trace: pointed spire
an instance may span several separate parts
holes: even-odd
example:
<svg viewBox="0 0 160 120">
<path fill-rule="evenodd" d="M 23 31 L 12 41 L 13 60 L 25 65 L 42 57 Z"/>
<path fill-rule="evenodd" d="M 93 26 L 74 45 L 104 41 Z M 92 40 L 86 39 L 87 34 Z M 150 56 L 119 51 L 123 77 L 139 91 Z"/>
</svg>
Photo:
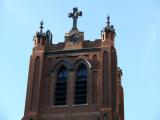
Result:
<svg viewBox="0 0 160 120">
<path fill-rule="evenodd" d="M 40 25 L 40 33 L 44 32 L 43 31 L 43 24 L 44 24 L 43 20 L 41 20 Z"/>
<path fill-rule="evenodd" d="M 114 26 L 112 25 L 110 25 L 110 17 L 108 13 L 107 20 L 106 24 L 107 24 L 103 30 L 104 31 L 110 31 L 115 32 Z"/>
<path fill-rule="evenodd" d="M 107 26 L 110 26 L 110 17 L 108 13 L 107 20 Z"/>
</svg>

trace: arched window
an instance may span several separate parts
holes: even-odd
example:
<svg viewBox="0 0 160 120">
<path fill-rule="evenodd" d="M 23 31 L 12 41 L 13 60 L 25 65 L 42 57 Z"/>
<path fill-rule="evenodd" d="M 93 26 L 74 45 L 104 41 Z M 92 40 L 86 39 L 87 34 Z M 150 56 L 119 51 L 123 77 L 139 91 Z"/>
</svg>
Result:
<svg viewBox="0 0 160 120">
<path fill-rule="evenodd" d="M 87 100 L 87 70 L 86 66 L 82 64 L 82 66 L 81 64 L 77 71 L 76 77 L 75 90 L 75 104 L 85 104 Z"/>
<path fill-rule="evenodd" d="M 68 72 L 69 71 L 65 68 L 67 67 L 62 66 L 62 68 L 61 66 L 58 72 L 56 84 L 55 89 L 55 103 L 56 107 L 58 105 L 66 105 L 66 101 L 67 87 Z"/>
</svg>

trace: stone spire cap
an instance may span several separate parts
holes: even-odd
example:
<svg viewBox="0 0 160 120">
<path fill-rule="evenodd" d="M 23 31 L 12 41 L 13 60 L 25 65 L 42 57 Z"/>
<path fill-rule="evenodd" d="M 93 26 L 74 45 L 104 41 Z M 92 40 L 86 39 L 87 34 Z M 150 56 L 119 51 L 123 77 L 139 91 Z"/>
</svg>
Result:
<svg viewBox="0 0 160 120">
<path fill-rule="evenodd" d="M 107 24 L 103 31 L 108 31 L 115 32 L 114 25 L 110 25 L 110 16 L 108 14 L 107 19 Z"/>
</svg>

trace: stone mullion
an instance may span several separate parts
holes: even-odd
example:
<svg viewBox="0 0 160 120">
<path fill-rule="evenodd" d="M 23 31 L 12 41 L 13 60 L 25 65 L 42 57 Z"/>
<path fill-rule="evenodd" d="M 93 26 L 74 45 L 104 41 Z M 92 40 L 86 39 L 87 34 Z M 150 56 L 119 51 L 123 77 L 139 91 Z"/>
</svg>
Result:
<svg viewBox="0 0 160 120">
<path fill-rule="evenodd" d="M 67 104 L 68 106 L 72 106 L 74 103 L 75 89 L 75 73 L 76 75 L 75 71 L 69 71 L 69 73 L 67 83 Z"/>
</svg>

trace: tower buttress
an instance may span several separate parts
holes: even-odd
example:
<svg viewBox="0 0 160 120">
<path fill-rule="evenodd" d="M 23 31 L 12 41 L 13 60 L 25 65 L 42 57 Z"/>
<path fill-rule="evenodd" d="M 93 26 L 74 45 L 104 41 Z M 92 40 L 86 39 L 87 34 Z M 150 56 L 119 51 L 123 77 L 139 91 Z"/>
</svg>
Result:
<svg viewBox="0 0 160 120">
<path fill-rule="evenodd" d="M 50 30 L 47 30 L 45 34 L 43 31 L 43 21 L 41 21 L 40 24 L 40 31 L 38 32 L 36 32 L 36 34 L 34 37 L 34 43 L 33 52 L 30 58 L 30 65 L 29 70 L 27 92 L 26 99 L 25 112 L 26 116 L 24 116 L 23 120 L 28 120 L 32 119 L 34 120 L 39 118 L 38 114 L 40 106 L 40 102 L 41 96 L 40 97 L 41 91 L 42 82 L 44 75 L 44 71 L 43 73 L 45 58 L 44 56 L 45 52 L 50 45 L 52 45 L 52 32 L 51 34 Z"/>
</svg>

